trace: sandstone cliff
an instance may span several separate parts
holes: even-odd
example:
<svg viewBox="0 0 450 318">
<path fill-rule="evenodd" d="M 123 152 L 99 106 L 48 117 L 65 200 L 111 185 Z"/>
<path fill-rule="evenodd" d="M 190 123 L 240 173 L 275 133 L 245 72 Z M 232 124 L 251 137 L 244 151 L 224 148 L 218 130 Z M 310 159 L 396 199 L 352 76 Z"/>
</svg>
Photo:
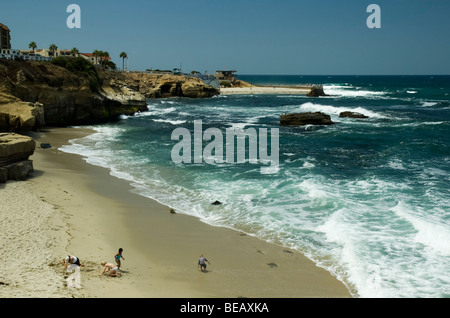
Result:
<svg viewBox="0 0 450 318">
<path fill-rule="evenodd" d="M 4 97 L 0 101 L 0 112 L 7 113 L 7 108 L 13 107 L 10 102 L 17 103 L 23 102 L 44 105 L 45 125 L 64 126 L 78 124 L 88 124 L 106 122 L 116 119 L 122 114 L 131 115 L 138 111 L 146 110 L 146 104 L 145 97 L 125 87 L 102 87 L 93 91 L 90 79 L 69 71 L 64 68 L 47 62 L 17 61 L 0 60 L 0 91 Z M 3 125 L 0 129 L 17 131 L 11 123 L 8 128 Z M 42 125 L 42 121 L 37 120 L 37 126 Z"/>
<path fill-rule="evenodd" d="M 110 72 L 106 72 L 104 80 L 106 85 L 111 86 L 124 85 L 129 88 L 138 92 L 148 98 L 186 97 L 191 98 L 208 98 L 220 94 L 220 91 L 208 85 L 204 84 L 202 80 L 198 78 L 185 76 L 173 75 L 161 75 L 145 73 L 132 73 Z"/>
<path fill-rule="evenodd" d="M 89 70 L 89 74 L 68 70 L 74 67 L 78 66 L 74 60 L 69 61 L 71 68 L 64 67 L 64 60 L 60 60 L 61 65 L 57 65 L 47 62 L 23 61 L 12 61 L 0 59 L 0 131 L 9 131 L 24 132 L 41 128 L 45 124 L 51 126 L 60 126 L 93 124 L 114 121 L 122 115 L 132 115 L 138 112 L 147 110 L 146 98 L 184 97 L 199 98 L 211 97 L 220 93 L 217 89 L 204 84 L 200 79 L 191 77 L 171 75 L 158 75 L 143 73 L 129 73 Z"/>
<path fill-rule="evenodd" d="M 18 181 L 26 179 L 30 173 L 34 171 L 32 161 L 28 159 L 35 151 L 36 143 L 32 138 L 13 133 L 0 133 L 0 183 L 4 183 L 8 180 L 16 180 Z"/>
</svg>

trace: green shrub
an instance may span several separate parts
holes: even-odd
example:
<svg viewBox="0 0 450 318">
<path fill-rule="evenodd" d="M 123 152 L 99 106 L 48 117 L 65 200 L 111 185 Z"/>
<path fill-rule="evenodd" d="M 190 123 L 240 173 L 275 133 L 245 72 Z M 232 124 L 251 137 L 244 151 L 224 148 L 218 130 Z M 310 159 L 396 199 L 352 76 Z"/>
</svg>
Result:
<svg viewBox="0 0 450 318">
<path fill-rule="evenodd" d="M 94 65 L 88 61 L 81 57 L 55 57 L 52 61 L 53 64 L 64 68 L 73 73 L 77 75 L 85 78 L 89 83 L 91 90 L 94 92 L 98 91 L 101 85 L 101 80 L 97 71 Z"/>
</svg>

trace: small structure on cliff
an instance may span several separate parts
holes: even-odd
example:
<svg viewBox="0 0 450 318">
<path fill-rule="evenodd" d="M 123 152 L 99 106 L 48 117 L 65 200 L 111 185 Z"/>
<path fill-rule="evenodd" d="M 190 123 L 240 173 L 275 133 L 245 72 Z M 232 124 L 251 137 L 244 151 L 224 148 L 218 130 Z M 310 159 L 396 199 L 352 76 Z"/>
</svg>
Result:
<svg viewBox="0 0 450 318">
<path fill-rule="evenodd" d="M 234 70 L 218 70 L 215 75 L 214 75 L 217 80 L 222 81 L 227 81 L 232 82 L 236 80 L 236 76 L 234 73 L 238 72 Z"/>
</svg>

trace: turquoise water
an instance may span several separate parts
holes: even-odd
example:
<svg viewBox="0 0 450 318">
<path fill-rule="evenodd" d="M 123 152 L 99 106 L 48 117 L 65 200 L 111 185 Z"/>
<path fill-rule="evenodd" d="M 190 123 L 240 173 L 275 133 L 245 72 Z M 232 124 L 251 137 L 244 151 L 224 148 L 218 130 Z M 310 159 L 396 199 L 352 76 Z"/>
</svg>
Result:
<svg viewBox="0 0 450 318">
<path fill-rule="evenodd" d="M 304 96 L 268 95 L 221 96 L 209 99 L 180 99 L 148 100 L 148 111 L 132 117 L 124 117 L 117 123 L 95 126 L 96 133 L 65 146 L 61 150 L 82 155 L 91 164 L 108 167 L 113 175 L 130 181 L 137 193 L 157 200 L 180 212 L 195 216 L 209 224 L 233 228 L 300 251 L 344 282 L 355 297 L 450 297 L 450 76 L 239 76 L 243 80 L 258 84 L 290 84 L 309 83 L 322 84 L 330 97 L 310 98 Z M 195 120 L 202 120 L 203 129 L 218 128 L 224 132 L 229 127 L 254 128 L 279 128 L 279 169 L 267 174 L 261 173 L 262 163 L 174 164 L 170 154 L 177 141 L 171 140 L 173 129 L 182 127 L 193 131 Z M 279 127 L 279 116 L 285 112 L 323 111 L 338 124 L 328 127 Z M 368 119 L 339 118 L 339 112 L 347 110 L 355 111 L 368 115 Z M 217 200 L 224 203 L 218 207 L 210 204 Z"/>
</svg>

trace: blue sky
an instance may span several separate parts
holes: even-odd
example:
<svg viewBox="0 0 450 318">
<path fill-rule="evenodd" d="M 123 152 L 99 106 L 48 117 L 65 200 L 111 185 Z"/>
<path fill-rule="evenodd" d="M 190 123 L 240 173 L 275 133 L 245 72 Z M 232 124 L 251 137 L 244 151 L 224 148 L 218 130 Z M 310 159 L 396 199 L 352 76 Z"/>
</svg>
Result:
<svg viewBox="0 0 450 318">
<path fill-rule="evenodd" d="M 120 51 L 128 52 L 128 69 L 171 69 L 182 66 L 183 71 L 214 72 L 219 69 L 235 69 L 240 74 L 364 75 L 393 74 L 450 74 L 450 0 L 313 0 L 307 1 L 295 0 L 141 0 L 128 1 L 106 0 L 47 0 L 33 1 L 1 0 L 0 23 L 6 24 L 12 31 L 12 47 L 19 49 L 27 49 L 30 42 L 35 41 L 39 48 L 48 48 L 53 42 L 61 49 L 77 48 L 82 52 L 92 53 L 95 49 L 108 51 L 115 62 L 121 67 Z M 366 24 L 367 14 L 366 9 L 371 2 L 381 6 L 381 29 L 369 29 Z M 69 29 L 65 23 L 69 15 L 66 11 L 67 6 L 74 3 L 81 7 L 81 29 Z"/>
</svg>

